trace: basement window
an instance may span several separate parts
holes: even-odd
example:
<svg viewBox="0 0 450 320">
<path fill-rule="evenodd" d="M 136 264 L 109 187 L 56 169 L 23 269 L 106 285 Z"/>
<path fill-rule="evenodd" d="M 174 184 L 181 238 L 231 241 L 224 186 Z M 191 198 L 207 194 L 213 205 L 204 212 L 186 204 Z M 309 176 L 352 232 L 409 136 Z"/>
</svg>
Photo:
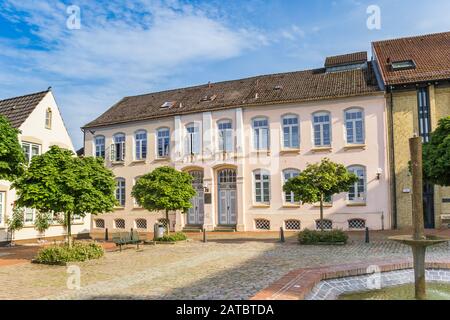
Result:
<svg viewBox="0 0 450 320">
<path fill-rule="evenodd" d="M 391 65 L 392 70 L 395 71 L 405 70 L 414 69 L 416 68 L 416 66 L 413 60 L 406 60 L 404 61 L 400 61 L 392 62 Z"/>
</svg>

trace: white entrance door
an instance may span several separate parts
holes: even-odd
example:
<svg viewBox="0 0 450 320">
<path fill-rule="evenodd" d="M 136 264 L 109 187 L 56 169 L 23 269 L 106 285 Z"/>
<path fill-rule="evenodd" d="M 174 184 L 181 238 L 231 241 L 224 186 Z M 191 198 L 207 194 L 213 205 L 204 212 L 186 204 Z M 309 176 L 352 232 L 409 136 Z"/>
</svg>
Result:
<svg viewBox="0 0 450 320">
<path fill-rule="evenodd" d="M 203 225 L 204 221 L 204 201 L 203 178 L 203 171 L 191 171 L 190 174 L 194 179 L 192 183 L 193 188 L 195 189 L 197 193 L 191 200 L 192 207 L 189 210 L 187 216 L 187 225 Z"/>
<path fill-rule="evenodd" d="M 218 205 L 219 225 L 236 225 L 237 223 L 236 203 L 237 199 L 236 184 L 236 170 L 227 169 L 219 172 L 218 175 Z"/>
</svg>

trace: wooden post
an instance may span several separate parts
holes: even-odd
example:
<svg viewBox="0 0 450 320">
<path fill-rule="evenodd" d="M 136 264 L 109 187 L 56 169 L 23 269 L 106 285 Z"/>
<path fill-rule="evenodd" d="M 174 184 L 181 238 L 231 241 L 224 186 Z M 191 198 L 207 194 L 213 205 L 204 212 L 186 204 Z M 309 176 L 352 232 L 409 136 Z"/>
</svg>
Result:
<svg viewBox="0 0 450 320">
<path fill-rule="evenodd" d="M 283 243 L 285 242 L 285 239 L 283 227 L 280 227 L 280 242 Z"/>
<path fill-rule="evenodd" d="M 109 239 L 108 228 L 106 228 L 105 231 L 105 241 L 108 241 Z"/>
<path fill-rule="evenodd" d="M 203 229 L 203 242 L 206 243 L 207 241 L 206 229 L 204 227 Z"/>
</svg>

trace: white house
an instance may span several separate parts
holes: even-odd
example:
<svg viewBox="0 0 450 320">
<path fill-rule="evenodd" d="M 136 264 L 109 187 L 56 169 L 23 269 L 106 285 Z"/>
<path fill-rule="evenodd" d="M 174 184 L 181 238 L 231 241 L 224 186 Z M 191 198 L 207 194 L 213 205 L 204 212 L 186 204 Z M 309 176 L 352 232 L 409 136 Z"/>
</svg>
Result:
<svg viewBox="0 0 450 320">
<path fill-rule="evenodd" d="M 46 152 L 50 147 L 54 145 L 74 151 L 73 145 L 68 133 L 56 102 L 50 88 L 46 91 L 40 92 L 12 98 L 0 100 L 0 114 L 6 117 L 14 127 L 20 130 L 19 139 L 26 157 L 29 162 L 32 157 Z M 0 243 L 8 241 L 9 237 L 6 224 L 6 218 L 12 214 L 13 204 L 16 198 L 16 194 L 15 190 L 10 190 L 11 183 L 6 181 L 0 181 Z M 34 229 L 35 210 L 26 208 L 24 217 L 25 227 L 15 234 L 15 240 L 23 240 L 34 239 L 42 236 Z M 45 237 L 58 237 L 64 235 L 65 231 L 56 216 L 52 220 L 52 226 L 45 232 Z M 85 233 L 89 233 L 90 217 L 86 216 L 85 218 L 75 221 L 72 231 L 74 235 Z"/>
</svg>

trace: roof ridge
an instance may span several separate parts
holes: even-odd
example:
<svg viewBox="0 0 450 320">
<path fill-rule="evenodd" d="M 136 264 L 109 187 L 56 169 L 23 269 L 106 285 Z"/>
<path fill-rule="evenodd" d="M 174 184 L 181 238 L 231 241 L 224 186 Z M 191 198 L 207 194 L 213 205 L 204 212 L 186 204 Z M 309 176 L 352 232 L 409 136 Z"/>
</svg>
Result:
<svg viewBox="0 0 450 320">
<path fill-rule="evenodd" d="M 426 38 L 438 36 L 442 35 L 447 34 L 450 36 L 450 31 L 445 31 L 443 32 L 439 32 L 427 34 L 418 35 L 414 36 L 408 36 L 397 38 L 391 38 L 383 40 L 373 41 L 372 44 L 377 44 L 385 42 L 398 41 L 405 40 L 409 40 L 421 38 Z"/>
<path fill-rule="evenodd" d="M 9 98 L 4 99 L 0 99 L 0 102 L 3 102 L 11 100 L 23 98 L 28 97 L 35 95 L 37 95 L 50 92 L 51 90 L 50 88 L 44 91 L 37 92 L 23 95 Z"/>
</svg>

